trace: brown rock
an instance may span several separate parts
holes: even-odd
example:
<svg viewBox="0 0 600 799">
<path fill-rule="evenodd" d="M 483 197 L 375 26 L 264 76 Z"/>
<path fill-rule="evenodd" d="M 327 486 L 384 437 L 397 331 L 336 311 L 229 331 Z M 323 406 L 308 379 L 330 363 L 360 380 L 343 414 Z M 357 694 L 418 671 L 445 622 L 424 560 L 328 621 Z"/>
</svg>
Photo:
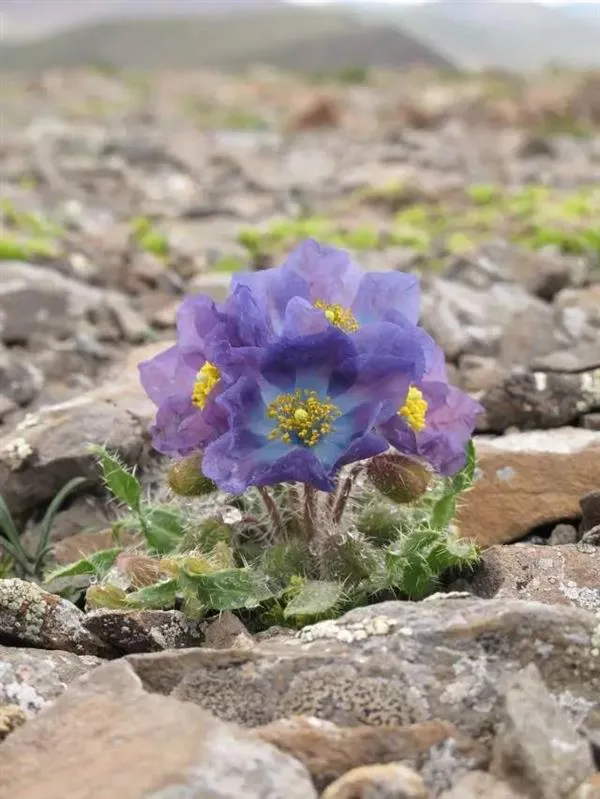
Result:
<svg viewBox="0 0 600 799">
<path fill-rule="evenodd" d="M 422 778 L 415 772 L 403 764 L 393 764 L 366 766 L 354 769 L 332 784 L 322 795 L 322 799 L 430 799 L 430 794 Z"/>
<path fill-rule="evenodd" d="M 316 718 L 295 717 L 288 719 L 280 720 L 254 731 L 257 736 L 293 756 L 306 766 L 317 788 L 321 790 L 350 770 L 358 767 L 401 762 L 417 770 L 427 761 L 433 748 L 452 739 L 461 756 L 471 758 L 474 765 L 484 765 L 487 760 L 487 752 L 458 731 L 453 725 L 438 721 L 434 721 L 400 727 L 384 726 L 380 727 L 362 726 L 346 728 Z"/>
<path fill-rule="evenodd" d="M 334 127 L 339 127 L 342 122 L 342 110 L 338 102 L 335 98 L 324 95 L 311 98 L 304 108 L 301 109 L 292 116 L 288 122 L 287 129 L 293 132 L 316 129 Z"/>
<path fill-rule="evenodd" d="M 554 547 L 519 544 L 512 546 L 494 546 L 484 551 L 481 563 L 469 581 L 471 590 L 480 597 L 512 598 L 577 607 L 594 612 L 600 611 L 600 549 L 592 548 L 590 552 L 580 551 L 576 545 L 565 545 L 558 548 Z"/>
<path fill-rule="evenodd" d="M 224 611 L 208 624 L 205 631 L 205 646 L 214 649 L 252 649 L 255 645 L 252 637 L 244 625 L 239 618 L 229 611 Z"/>
<path fill-rule="evenodd" d="M 503 717 L 495 743 L 491 773 L 506 781 L 517 790 L 534 799 L 568 799 L 580 783 L 593 773 L 594 767 L 590 746 L 586 740 L 580 736 L 566 714 L 548 692 L 536 667 L 532 663 L 513 678 L 506 695 Z"/>
<path fill-rule="evenodd" d="M 34 583 L 14 578 L 0 580 L 0 639 L 15 641 L 18 645 L 65 651 L 89 655 L 111 655 L 110 648 L 88 631 L 82 624 L 84 615 L 74 604 L 57 596 L 44 591 Z"/>
<path fill-rule="evenodd" d="M 519 540 L 537 526 L 578 518 L 580 514 L 579 500 L 582 495 L 597 488 L 597 476 L 600 472 L 600 434 L 576 428 L 565 428 L 556 430 L 509 434 L 501 438 L 476 440 L 478 463 L 478 473 L 472 489 L 463 496 L 457 518 L 462 534 L 475 540 L 484 547 Z"/>
<path fill-rule="evenodd" d="M 317 799 L 307 772 L 301 764 L 271 746 L 252 737 L 235 727 L 224 724 L 200 708 L 168 698 L 146 694 L 130 666 L 123 660 L 107 664 L 72 687 L 41 715 L 10 735 L 0 749 L 1 796 L 23 799 L 103 799 L 146 799 L 151 796 L 176 796 L 180 799 L 199 799 L 210 796 L 218 799 Z"/>
<path fill-rule="evenodd" d="M 493 776 L 487 773 L 479 771 L 474 771 L 462 777 L 452 789 L 442 794 L 438 799 L 525 799 L 522 794 L 517 794 L 505 783 L 500 781 Z"/>
<path fill-rule="evenodd" d="M 600 773 L 594 775 L 587 780 L 576 790 L 571 799 L 600 799 Z"/>
<path fill-rule="evenodd" d="M 113 532 L 111 528 L 102 530 L 81 532 L 58 541 L 53 548 L 53 558 L 57 565 L 65 565 L 90 555 L 98 551 L 115 547 Z M 125 531 L 121 531 L 119 537 L 120 545 L 129 546 L 137 542 L 138 538 L 135 534 Z"/>
</svg>

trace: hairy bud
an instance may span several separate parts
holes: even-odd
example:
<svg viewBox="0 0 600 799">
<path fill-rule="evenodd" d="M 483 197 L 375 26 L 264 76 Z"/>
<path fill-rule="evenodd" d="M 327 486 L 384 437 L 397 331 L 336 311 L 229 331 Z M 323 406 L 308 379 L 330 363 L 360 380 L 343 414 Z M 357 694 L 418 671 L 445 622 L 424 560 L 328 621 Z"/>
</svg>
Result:
<svg viewBox="0 0 600 799">
<path fill-rule="evenodd" d="M 168 473 L 167 481 L 169 486 L 173 492 L 181 496 L 188 497 L 197 497 L 206 495 L 216 492 L 217 488 L 216 484 L 205 476 L 202 471 L 202 454 L 195 454 L 186 457 L 179 461 L 171 467 Z"/>
<path fill-rule="evenodd" d="M 102 609 L 119 609 L 127 607 L 127 593 L 122 589 L 112 585 L 94 584 L 88 588 L 86 594 L 85 605 L 87 610 Z"/>
<path fill-rule="evenodd" d="M 128 579 L 129 585 L 136 590 L 153 584 L 165 576 L 164 572 L 159 561 L 147 556 L 124 552 L 119 555 L 115 562 L 115 568 Z"/>
<path fill-rule="evenodd" d="M 388 499 L 401 504 L 413 502 L 425 494 L 432 478 L 432 472 L 422 463 L 398 453 L 380 455 L 372 458 L 367 466 L 367 474 L 370 481 L 377 490 Z"/>
</svg>

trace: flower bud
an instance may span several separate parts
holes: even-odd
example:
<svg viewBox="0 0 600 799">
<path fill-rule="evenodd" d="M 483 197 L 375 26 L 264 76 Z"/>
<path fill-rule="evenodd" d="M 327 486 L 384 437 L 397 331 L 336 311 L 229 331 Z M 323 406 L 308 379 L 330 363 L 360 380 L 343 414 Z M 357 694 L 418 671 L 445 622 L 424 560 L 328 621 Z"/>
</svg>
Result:
<svg viewBox="0 0 600 799">
<path fill-rule="evenodd" d="M 167 481 L 169 486 L 173 492 L 181 496 L 188 497 L 197 497 L 207 495 L 215 492 L 217 488 L 216 484 L 205 476 L 202 471 L 202 454 L 195 454 L 186 457 L 179 461 L 171 467 L 168 473 Z"/>
<path fill-rule="evenodd" d="M 129 585 L 136 590 L 153 584 L 164 576 L 164 570 L 162 569 L 160 561 L 147 556 L 124 552 L 119 555 L 115 562 L 115 567 L 122 574 L 126 576 Z"/>
<path fill-rule="evenodd" d="M 85 601 L 86 610 L 105 609 L 119 609 L 127 607 L 127 594 L 123 589 L 107 584 L 94 584 L 87 589 Z"/>
<path fill-rule="evenodd" d="M 374 487 L 387 498 L 397 503 L 401 504 L 413 502 L 425 494 L 432 478 L 432 473 L 423 463 L 398 453 L 375 456 L 370 460 L 367 466 L 367 475 Z"/>
</svg>

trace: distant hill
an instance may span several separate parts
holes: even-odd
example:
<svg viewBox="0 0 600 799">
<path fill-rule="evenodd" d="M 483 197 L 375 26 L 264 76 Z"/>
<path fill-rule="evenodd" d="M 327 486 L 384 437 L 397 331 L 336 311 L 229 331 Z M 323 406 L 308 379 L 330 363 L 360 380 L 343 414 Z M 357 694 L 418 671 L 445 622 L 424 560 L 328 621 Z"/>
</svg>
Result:
<svg viewBox="0 0 600 799">
<path fill-rule="evenodd" d="M 329 71 L 355 66 L 379 66 L 405 68 L 413 64 L 450 68 L 453 61 L 396 27 L 367 24 L 346 10 L 332 7 L 323 9 L 289 6 L 269 0 L 269 8 L 253 0 L 255 11 L 240 10 L 240 1 L 236 0 L 236 13 L 224 13 L 222 4 L 219 14 L 203 14 L 185 17 L 180 16 L 112 19 L 72 28 L 38 40 L 23 43 L 7 42 L 0 45 L 0 68 L 35 70 L 93 64 L 122 69 L 196 68 L 205 66 L 237 69 L 258 62 L 301 71 Z M 182 7 L 183 0 L 169 0 L 169 10 Z M 244 8 L 251 6 L 244 0 Z"/>
<path fill-rule="evenodd" d="M 432 47 L 453 61 L 469 68 L 496 67 L 520 71 L 540 69 L 551 63 L 560 63 L 577 68 L 600 67 L 600 16 L 596 25 L 595 7 L 581 3 L 579 10 L 572 8 L 567 14 L 566 7 L 551 7 L 533 2 L 502 2 L 498 0 L 441 0 L 421 5 L 389 5 L 367 0 L 359 4 L 354 0 L 350 0 L 350 6 L 365 19 L 387 21 Z"/>
</svg>

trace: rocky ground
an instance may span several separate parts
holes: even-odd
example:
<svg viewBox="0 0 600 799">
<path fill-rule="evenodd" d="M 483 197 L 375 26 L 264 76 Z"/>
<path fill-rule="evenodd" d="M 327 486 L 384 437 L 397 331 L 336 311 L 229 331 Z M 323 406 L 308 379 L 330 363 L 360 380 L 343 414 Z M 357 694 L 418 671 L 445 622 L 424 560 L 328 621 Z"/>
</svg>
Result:
<svg viewBox="0 0 600 799">
<path fill-rule="evenodd" d="M 455 383 L 477 396 L 487 410 L 477 435 L 478 476 L 459 513 L 460 529 L 484 547 L 482 565 L 424 602 L 386 602 L 293 632 L 275 629 L 252 636 L 233 615 L 192 623 L 176 611 L 82 611 L 71 603 L 14 577 L 5 558 L 0 565 L 0 740 L 0 798 L 206 797 L 376 799 L 597 799 L 600 795 L 600 122 L 597 76 L 560 76 L 529 84 L 497 75 L 463 78 L 346 75 L 315 86 L 261 70 L 239 81 L 214 74 L 115 75 L 89 71 L 10 79 L 2 89 L 0 281 L 0 493 L 26 541 L 36 543 L 43 511 L 69 478 L 84 475 L 86 482 L 52 525 L 53 560 L 60 564 L 109 546 L 114 507 L 107 503 L 89 443 L 105 444 L 140 469 L 148 491 L 155 491 L 163 464 L 150 450 L 146 428 L 154 411 L 138 386 L 137 363 L 172 340 L 176 307 L 186 291 L 224 296 L 232 271 L 275 264 L 301 237 L 310 236 L 352 249 L 364 268 L 416 270 L 422 277 L 424 325 L 444 347 Z"/>
</svg>

